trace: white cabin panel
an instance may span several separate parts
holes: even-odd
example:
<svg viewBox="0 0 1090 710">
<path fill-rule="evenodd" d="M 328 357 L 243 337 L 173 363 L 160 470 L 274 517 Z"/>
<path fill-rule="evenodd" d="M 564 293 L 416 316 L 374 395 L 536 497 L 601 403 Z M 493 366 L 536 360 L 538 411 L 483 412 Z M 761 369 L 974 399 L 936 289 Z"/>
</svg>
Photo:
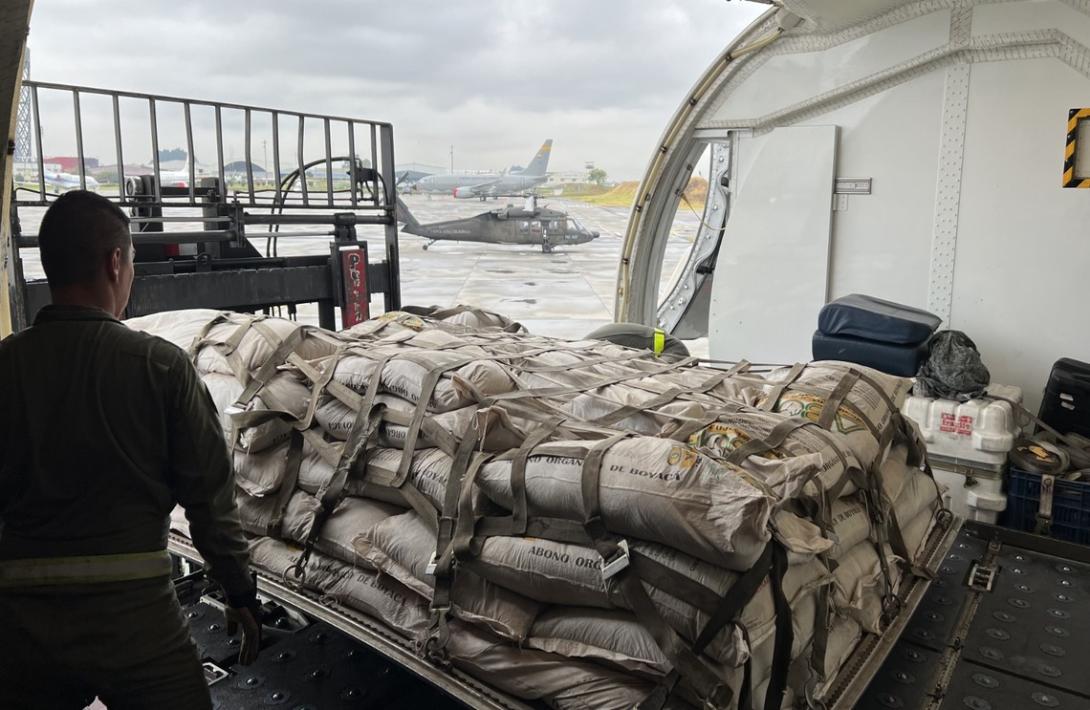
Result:
<svg viewBox="0 0 1090 710">
<path fill-rule="evenodd" d="M 808 20 L 823 30 L 863 21 L 904 4 L 906 0 L 784 0 L 783 5 L 791 11 Z"/>
<path fill-rule="evenodd" d="M 1064 356 L 1090 361 L 1090 189 L 1061 188 L 1068 109 L 1090 105 L 1090 80 L 1057 60 L 1043 59 L 975 65 L 972 73 L 955 269 L 952 326 L 966 331 L 978 344 L 995 381 L 1022 386 L 1029 409 L 1036 410 L 1053 361 Z"/>
<path fill-rule="evenodd" d="M 1057 29 L 1083 44 L 1090 44 L 1090 16 L 1067 3 L 1056 0 L 1036 0 L 1023 2 L 986 3 L 974 7 L 972 21 L 972 36 L 977 37 L 1001 33 L 1010 34 Z"/>
<path fill-rule="evenodd" d="M 744 171 L 735 186 L 732 209 L 716 264 L 709 317 L 711 357 L 722 359 L 746 358 L 756 362 L 796 362 L 810 359 L 810 338 L 827 290 L 832 188 L 836 150 L 836 126 L 796 126 L 776 129 L 752 147 L 742 138 L 740 151 L 749 155 L 750 170 Z"/>
<path fill-rule="evenodd" d="M 834 298 L 852 293 L 864 293 L 917 307 L 926 308 L 941 123 L 944 73 L 932 72 L 820 117 L 840 127 L 836 177 L 872 179 L 872 195 L 838 195 L 834 200 L 832 252 L 829 297 Z"/>
<path fill-rule="evenodd" d="M 729 101 L 709 117 L 716 125 L 742 122 L 762 117 L 899 64 L 946 45 L 949 37 L 950 14 L 948 10 L 940 10 L 820 51 L 797 52 L 786 54 L 771 53 L 761 66 L 729 95 Z"/>
</svg>

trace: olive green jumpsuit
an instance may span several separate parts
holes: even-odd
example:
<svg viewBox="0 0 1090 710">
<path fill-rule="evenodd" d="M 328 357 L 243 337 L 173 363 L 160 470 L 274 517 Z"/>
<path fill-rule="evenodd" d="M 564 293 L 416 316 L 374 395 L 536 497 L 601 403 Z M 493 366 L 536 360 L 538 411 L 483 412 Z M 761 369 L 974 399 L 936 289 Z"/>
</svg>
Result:
<svg viewBox="0 0 1090 710">
<path fill-rule="evenodd" d="M 205 708 L 211 705 L 197 655 L 169 578 L 170 563 L 165 551 L 169 513 L 177 503 L 186 510 L 194 543 L 207 562 L 210 575 L 224 587 L 231 606 L 250 606 L 254 599 L 245 540 L 238 522 L 229 455 L 214 404 L 184 351 L 161 339 L 131 330 L 101 309 L 50 305 L 42 310 L 31 328 L 0 342 L 0 708 L 80 708 L 97 695 L 113 710 L 128 708 Z"/>
</svg>

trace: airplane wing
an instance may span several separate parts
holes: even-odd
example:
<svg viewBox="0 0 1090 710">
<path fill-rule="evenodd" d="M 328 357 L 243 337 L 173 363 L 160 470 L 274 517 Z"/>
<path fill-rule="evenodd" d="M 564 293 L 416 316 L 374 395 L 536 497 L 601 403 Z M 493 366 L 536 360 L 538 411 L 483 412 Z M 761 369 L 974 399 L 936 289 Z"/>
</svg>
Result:
<svg viewBox="0 0 1090 710">
<path fill-rule="evenodd" d="M 491 195 L 499 185 L 502 180 L 494 180 L 488 182 L 457 188 L 456 192 L 456 196 L 463 197 L 477 197 Z"/>
<path fill-rule="evenodd" d="M 495 190 L 500 184 L 501 180 L 492 181 L 475 185 L 470 188 L 476 195 L 485 194 L 489 194 Z"/>
</svg>

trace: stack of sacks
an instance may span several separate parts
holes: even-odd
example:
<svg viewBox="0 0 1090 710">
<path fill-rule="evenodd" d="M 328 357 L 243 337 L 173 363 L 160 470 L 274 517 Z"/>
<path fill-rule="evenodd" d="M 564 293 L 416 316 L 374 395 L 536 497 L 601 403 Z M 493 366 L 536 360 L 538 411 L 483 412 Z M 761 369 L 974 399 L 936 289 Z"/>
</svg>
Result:
<svg viewBox="0 0 1090 710">
<path fill-rule="evenodd" d="M 911 579 L 940 517 L 936 485 L 922 470 L 918 439 L 897 413 L 907 382 L 844 363 L 824 362 L 761 373 L 744 365 L 725 371 L 594 341 L 571 342 L 505 331 L 501 316 L 479 330 L 417 314 L 391 314 L 336 334 L 277 319 L 189 310 L 128 321 L 187 349 L 213 393 L 232 447 L 241 517 L 253 539 L 253 563 L 276 577 L 288 576 L 349 610 L 375 617 L 428 652 L 515 696 L 561 707 L 631 707 L 666 684 L 672 702 L 731 706 L 747 693 L 771 707 L 826 690 L 863 635 L 881 633 L 899 589 Z"/>
<path fill-rule="evenodd" d="M 725 457 L 749 440 L 767 438 L 785 414 L 819 423 L 826 399 L 855 367 L 846 363 L 819 363 L 803 368 L 785 368 L 759 378 L 742 371 L 732 375 L 702 367 L 675 367 L 606 343 L 584 348 L 576 342 L 572 347 L 517 360 L 520 384 L 543 393 L 542 398 L 556 400 L 558 409 L 588 423 L 608 422 L 612 427 L 657 436 L 669 436 L 694 429 L 690 425 L 721 413 L 717 421 L 697 429 L 687 440 L 712 456 Z M 801 496 L 811 504 L 831 495 L 833 500 L 846 496 L 862 509 L 863 501 L 849 472 L 874 472 L 885 459 L 891 442 L 905 425 L 899 418 L 897 406 L 907 392 L 907 381 L 857 367 L 867 374 L 856 381 L 841 398 L 841 403 L 824 426 L 790 431 L 778 446 L 746 456 L 738 463 L 770 485 L 780 498 Z M 852 539 L 859 547 L 846 553 L 849 564 L 839 575 L 853 584 L 844 586 L 840 599 L 847 610 L 866 606 L 867 628 L 876 631 L 882 597 L 886 594 L 877 545 L 868 539 Z M 933 518 L 936 488 L 921 487 L 932 507 L 920 520 Z M 554 391 L 580 387 L 585 390 L 552 395 Z M 447 347 L 457 338 L 444 334 L 442 343 Z M 896 583 L 896 564 L 888 573 Z M 658 368 L 662 374 L 646 375 L 649 370 Z M 592 387 L 605 379 L 612 384 Z M 849 579 L 851 569 L 861 571 Z M 796 490 L 803 480 L 806 490 Z M 891 503 L 897 497 L 886 492 Z M 859 579 L 865 572 L 871 579 Z M 773 410 L 766 414 L 756 408 Z"/>
<path fill-rule="evenodd" d="M 690 645 L 703 632 L 724 594 L 754 565 L 769 542 L 772 497 L 746 480 L 743 470 L 705 458 L 687 446 L 646 436 L 620 439 L 607 450 L 601 461 L 600 502 L 604 526 L 626 540 L 634 569 L 650 565 L 662 571 L 643 582 L 650 604 L 669 629 Z M 551 521 L 580 521 L 582 514 L 581 471 L 593 442 L 560 441 L 541 444 L 528 453 L 523 474 L 528 525 L 536 536 L 515 534 L 481 537 L 469 543 L 460 556 L 453 589 L 453 614 L 469 622 L 473 617 L 459 613 L 459 582 L 482 580 L 548 607 L 532 626 L 524 645 L 568 657 L 608 664 L 633 675 L 662 681 L 673 665 L 634 614 L 633 601 L 615 577 L 604 578 L 600 553 L 592 547 L 550 538 L 567 537 L 572 527 L 547 524 Z M 770 672 L 777 618 L 771 582 L 763 574 L 757 589 L 742 609 L 739 623 L 728 625 L 712 637 L 702 661 L 726 684 L 737 689 L 745 663 L 752 659 L 754 681 L 762 683 Z M 436 535 L 415 512 L 408 512 L 361 533 L 355 541 L 360 558 L 428 597 L 434 580 L 427 573 L 427 564 L 436 550 Z M 790 605 L 809 609 L 812 628 L 815 591 L 833 582 L 825 565 L 810 551 L 821 531 L 785 512 L 786 528 L 803 532 L 784 541 L 794 558 L 782 588 Z M 483 464 L 476 475 L 481 491 L 503 511 L 491 520 L 503 519 L 515 506 L 512 485 L 513 459 L 500 456 Z M 492 627 L 499 636 L 515 638 Z"/>
<path fill-rule="evenodd" d="M 817 362 L 805 367 L 784 368 L 767 375 L 755 404 L 760 408 L 814 422 L 842 440 L 864 471 L 857 490 L 831 501 L 827 536 L 836 543 L 827 556 L 834 573 L 832 604 L 836 612 L 829 630 L 823 669 L 820 662 L 803 669 L 797 663 L 793 679 L 794 691 L 820 695 L 832 685 L 835 673 L 864 634 L 881 634 L 897 607 L 895 593 L 904 578 L 919 570 L 926 545 L 941 520 L 941 491 L 933 479 L 921 470 L 923 447 L 913 426 L 898 413 L 910 386 L 909 381 L 848 363 Z M 880 528 L 875 520 L 887 520 Z"/>
<path fill-rule="evenodd" d="M 515 388 L 515 382 L 498 363 L 484 359 L 488 354 L 480 349 L 468 354 L 420 348 L 406 348 L 395 345 L 366 347 L 358 345 L 349 347 L 323 364 L 327 370 L 332 368 L 331 380 L 360 395 L 367 393 L 377 366 L 383 365 L 375 401 L 388 409 L 391 415 L 380 432 L 382 444 L 391 447 L 437 446 L 439 442 L 428 439 L 450 438 L 465 428 L 467 421 L 478 415 L 478 404 L 483 398 L 508 392 Z M 357 412 L 353 402 L 328 391 L 319 396 L 315 417 L 319 426 L 334 439 L 346 439 L 355 424 Z M 523 437 L 510 420 L 497 411 L 495 426 L 491 427 L 496 440 L 492 445 L 498 448 L 508 448 L 517 444 Z M 422 405 L 426 414 L 427 428 L 421 441 L 410 441 L 412 416 Z M 430 378 L 434 381 L 426 402 L 421 402 L 421 391 Z"/>
<path fill-rule="evenodd" d="M 403 313 L 427 318 L 429 322 L 435 323 L 441 326 L 461 326 L 465 329 L 472 331 L 498 330 L 506 332 L 526 333 L 525 327 L 503 315 L 468 305 L 457 305 L 447 308 L 437 306 L 425 307 L 406 307 Z"/>
</svg>

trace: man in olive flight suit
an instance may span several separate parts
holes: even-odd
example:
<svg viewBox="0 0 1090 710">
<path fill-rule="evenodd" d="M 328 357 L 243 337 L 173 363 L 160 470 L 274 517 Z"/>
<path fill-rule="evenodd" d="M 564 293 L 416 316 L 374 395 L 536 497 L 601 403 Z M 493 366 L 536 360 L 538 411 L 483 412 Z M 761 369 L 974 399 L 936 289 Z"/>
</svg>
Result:
<svg viewBox="0 0 1090 710">
<path fill-rule="evenodd" d="M 206 561 L 209 574 L 227 592 L 229 628 L 243 625 L 242 663 L 253 662 L 260 644 L 255 591 L 248 569 L 247 546 L 237 519 L 230 459 L 213 402 L 184 352 L 162 339 L 131 330 L 118 321 L 127 306 L 134 272 L 132 242 L 125 213 L 105 198 L 92 192 L 72 191 L 58 198 L 44 216 L 39 232 L 40 251 L 53 302 L 41 310 L 31 328 L 0 342 L 0 708 L 83 708 L 97 695 L 111 710 L 131 708 L 211 708 L 208 686 L 170 581 L 171 563 L 165 548 L 170 510 L 178 503 L 185 509 L 194 543 Z"/>
</svg>

